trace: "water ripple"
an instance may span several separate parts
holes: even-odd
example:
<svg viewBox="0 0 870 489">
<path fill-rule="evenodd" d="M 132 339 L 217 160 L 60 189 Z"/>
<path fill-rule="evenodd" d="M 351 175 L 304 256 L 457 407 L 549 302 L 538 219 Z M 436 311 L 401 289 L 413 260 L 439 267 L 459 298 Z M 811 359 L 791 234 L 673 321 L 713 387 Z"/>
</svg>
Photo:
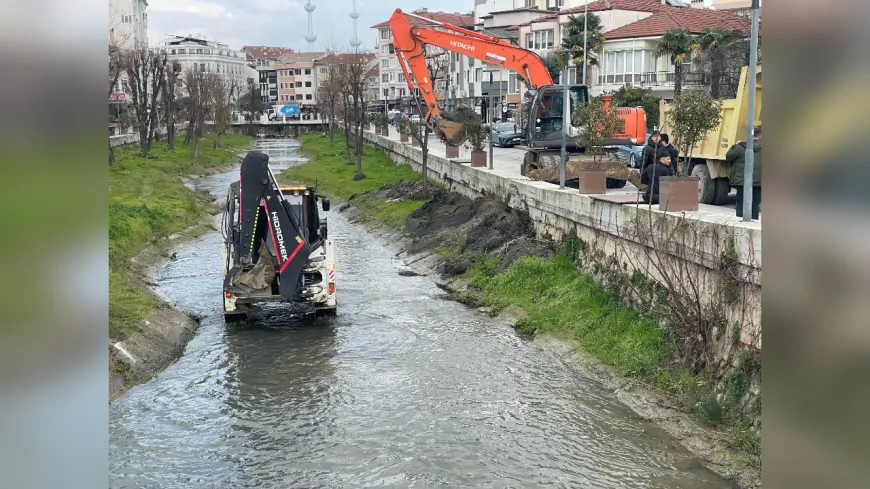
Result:
<svg viewBox="0 0 870 489">
<path fill-rule="evenodd" d="M 491 318 L 457 304 L 434 299 L 439 291 L 430 279 L 396 276 L 396 251 L 347 223 L 340 214 L 331 213 L 329 219 L 338 254 L 339 315 L 332 319 L 314 319 L 283 305 L 260 308 L 248 323 L 224 325 L 220 300 L 220 236 L 214 232 L 187 245 L 160 275 L 160 290 L 183 307 L 206 316 L 183 357 L 147 384 L 135 388 L 111 406 L 110 487 L 147 488 L 442 487 L 724 488 L 732 485 L 707 472 L 678 470 L 692 456 L 657 435 L 658 431 L 638 419 L 600 386 L 571 371 Z M 265 139 L 257 144 L 271 156 L 277 170 L 300 162 L 294 141 Z M 204 177 L 197 185 L 221 196 L 237 175 L 231 172 Z"/>
</svg>

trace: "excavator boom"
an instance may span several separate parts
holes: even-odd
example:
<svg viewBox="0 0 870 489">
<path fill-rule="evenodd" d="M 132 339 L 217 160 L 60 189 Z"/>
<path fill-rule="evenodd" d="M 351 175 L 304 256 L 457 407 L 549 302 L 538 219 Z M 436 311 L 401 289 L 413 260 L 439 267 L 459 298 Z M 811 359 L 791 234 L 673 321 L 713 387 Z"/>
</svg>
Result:
<svg viewBox="0 0 870 489">
<path fill-rule="evenodd" d="M 389 22 L 393 37 L 394 49 L 411 91 L 416 83 L 427 105 L 425 120 L 431 125 L 435 122 L 450 144 L 459 145 L 465 140 L 464 127 L 462 123 L 441 119 L 433 86 L 425 56 L 424 45 L 428 44 L 507 68 L 518 73 L 525 78 L 533 89 L 541 86 L 552 85 L 553 81 L 542 59 L 534 52 L 514 46 L 506 40 L 472 31 L 447 23 L 437 22 L 396 9 Z M 408 17 L 420 19 L 425 22 L 414 26 Z"/>
</svg>

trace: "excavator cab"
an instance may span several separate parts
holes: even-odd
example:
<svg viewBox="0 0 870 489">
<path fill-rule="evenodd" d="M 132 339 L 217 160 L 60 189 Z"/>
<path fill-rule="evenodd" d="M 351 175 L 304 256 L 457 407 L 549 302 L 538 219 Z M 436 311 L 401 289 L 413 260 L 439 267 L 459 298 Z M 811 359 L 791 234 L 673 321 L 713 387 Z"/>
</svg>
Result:
<svg viewBox="0 0 870 489">
<path fill-rule="evenodd" d="M 564 87 L 560 85 L 543 86 L 537 90 L 526 92 L 527 109 L 521 123 L 524 135 L 530 147 L 537 147 L 541 148 L 561 146 L 564 103 Z M 589 91 L 587 85 L 572 85 L 568 87 L 569 117 L 571 117 L 576 109 L 589 102 Z M 577 136 L 577 129 L 569 122 L 568 129 L 569 140 Z"/>
</svg>

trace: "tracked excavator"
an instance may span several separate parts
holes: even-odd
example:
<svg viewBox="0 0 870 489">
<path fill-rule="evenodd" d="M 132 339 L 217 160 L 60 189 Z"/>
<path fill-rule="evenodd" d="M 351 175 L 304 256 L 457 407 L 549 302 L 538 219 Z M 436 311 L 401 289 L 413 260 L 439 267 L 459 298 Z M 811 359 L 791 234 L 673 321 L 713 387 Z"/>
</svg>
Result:
<svg viewBox="0 0 870 489">
<path fill-rule="evenodd" d="M 224 263 L 223 297 L 225 319 L 230 320 L 243 319 L 254 304 L 269 302 L 280 302 L 312 305 L 316 315 L 335 315 L 337 308 L 335 289 L 335 255 L 333 242 L 328 237 L 327 219 L 319 215 L 317 200 L 321 201 L 322 211 L 329 211 L 329 200 L 316 194 L 316 188 L 298 184 L 279 186 L 268 164 L 268 155 L 251 150 L 242 161 L 239 179 L 229 185 L 222 227 L 225 244 L 223 253 Z"/>
<path fill-rule="evenodd" d="M 490 64 L 503 67 L 517 73 L 529 87 L 524 96 L 526 109 L 518 122 L 523 132 L 525 154 L 520 173 L 531 178 L 553 182 L 559 182 L 558 170 L 561 159 L 563 112 L 567 102 L 569 116 L 578 107 L 589 102 L 589 85 L 577 84 L 568 86 L 568 101 L 564 100 L 564 85 L 555 85 L 542 59 L 534 52 L 514 45 L 506 40 L 446 23 L 435 21 L 396 9 L 388 22 L 393 35 L 394 50 L 410 91 L 418 88 L 426 104 L 424 120 L 443 141 L 454 146 L 460 146 L 467 138 L 464 120 L 453 115 L 442 114 L 438 106 L 423 47 L 429 45 L 477 59 Z M 591 158 L 577 157 L 585 152 L 588 142 L 578 128 L 568 118 L 566 148 L 570 158 L 565 172 L 567 182 L 576 178 L 576 171 L 588 167 L 607 168 L 608 187 L 623 187 L 628 179 L 640 188 L 639 174 L 629 170 L 625 164 L 616 160 L 592 163 Z M 618 108 L 624 123 L 623 132 L 601 142 L 602 146 L 646 144 L 646 114 L 643 108 Z"/>
</svg>

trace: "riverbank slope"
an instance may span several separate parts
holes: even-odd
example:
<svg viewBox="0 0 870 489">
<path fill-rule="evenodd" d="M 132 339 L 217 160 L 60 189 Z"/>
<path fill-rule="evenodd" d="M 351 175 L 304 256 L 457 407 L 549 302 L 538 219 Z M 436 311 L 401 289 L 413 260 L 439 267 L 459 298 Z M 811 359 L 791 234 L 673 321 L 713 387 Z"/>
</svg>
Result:
<svg viewBox="0 0 870 489">
<path fill-rule="evenodd" d="M 419 175 L 408 165 L 395 165 L 381 150 L 366 146 L 362 162 L 366 179 L 354 181 L 355 166 L 347 166 L 342 137 L 331 147 L 325 135 L 312 134 L 301 137 L 302 151 L 311 161 L 283 172 L 278 178 L 319 184 L 320 190 L 346 202 L 340 209 L 351 207 L 354 220 L 387 225 L 405 242 L 406 260 L 419 270 L 426 263 L 443 276 L 444 296 L 501 316 L 521 332 L 533 336 L 539 344 L 572 367 L 581 369 L 617 392 L 619 398 L 644 417 L 655 420 L 693 452 L 706 460 L 714 470 L 737 481 L 743 487 L 760 487 L 760 436 L 757 407 L 741 405 L 751 379 L 760 369 L 757 359 L 747 358 L 731 376 L 725 396 L 714 388 L 715 382 L 693 367 L 694 361 L 680 356 L 679 339 L 653 314 L 641 314 L 630 307 L 633 301 L 579 271 L 585 245 L 575 234 L 557 242 L 549 236 L 536 236 L 530 217 L 492 196 L 472 199 L 433 185 L 429 197 L 423 194 Z"/>
<path fill-rule="evenodd" d="M 193 191 L 185 185 L 184 179 L 224 170 L 237 163 L 239 153 L 252 145 L 252 137 L 244 135 L 223 135 L 220 148 L 214 149 L 207 136 L 203 138 L 198 157 L 193 159 L 191 146 L 183 145 L 183 135 L 176 138 L 174 151 L 169 151 L 166 140 L 156 141 L 148 158 L 138 155 L 138 146 L 132 145 L 115 148 L 115 164 L 109 168 L 109 343 L 110 401 L 114 401 L 134 385 L 144 382 L 178 357 L 195 330 L 196 318 L 174 308 L 155 292 L 153 273 L 163 260 L 171 259 L 172 250 L 184 241 L 215 229 L 212 215 L 220 211 L 208 194 Z"/>
</svg>

